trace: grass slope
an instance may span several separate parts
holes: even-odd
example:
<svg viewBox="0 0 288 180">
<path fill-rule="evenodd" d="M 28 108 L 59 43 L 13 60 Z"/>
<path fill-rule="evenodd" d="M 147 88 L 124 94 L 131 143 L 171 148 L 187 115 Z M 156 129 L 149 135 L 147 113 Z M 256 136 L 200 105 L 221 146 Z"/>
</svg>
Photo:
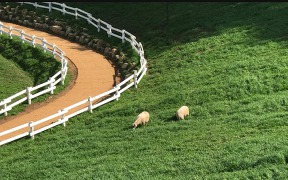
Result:
<svg viewBox="0 0 288 180">
<path fill-rule="evenodd" d="M 19 65 L 12 61 L 8 60 L 5 58 L 0 54 L 0 75 L 1 73 L 0 80 L 0 100 L 2 100 L 16 93 L 21 91 L 27 87 L 33 86 L 33 78 L 26 72 L 19 67 Z M 10 114 L 15 114 L 20 111 L 23 111 L 24 109 L 27 105 L 25 103 L 24 105 L 18 106 L 14 108 L 12 108 L 14 109 L 8 113 Z M 0 117 L 4 117 L 3 113 Z"/>
<path fill-rule="evenodd" d="M 0 70 L 1 74 L 0 79 L 0 99 L 3 99 L 14 94 L 26 88 L 33 85 L 33 82 L 28 73 L 21 69 L 17 64 L 12 61 L 5 59 L 1 54 L 0 56 Z"/>
<path fill-rule="evenodd" d="M 163 14 L 166 3 L 102 3 L 91 5 L 76 3 L 80 9 L 86 9 L 94 15 L 102 14 L 113 26 L 127 29 L 141 39 L 149 62 L 149 70 L 137 89 L 131 89 L 124 93 L 119 100 L 94 110 L 93 114 L 85 113 L 71 119 L 66 128 L 58 126 L 36 136 L 35 140 L 23 139 L 0 148 L 1 179 L 122 179 L 285 179 L 288 174 L 287 162 L 288 158 L 288 129 L 287 125 L 288 91 L 287 76 L 288 72 L 287 49 L 287 24 L 285 19 L 288 15 L 288 3 L 169 3 L 169 23 Z M 132 130 L 131 126 L 137 114 L 144 110 L 150 111 L 151 119 L 147 127 L 142 127 Z M 175 112 L 183 103 L 190 107 L 191 115 L 184 121 L 175 121 Z"/>
</svg>

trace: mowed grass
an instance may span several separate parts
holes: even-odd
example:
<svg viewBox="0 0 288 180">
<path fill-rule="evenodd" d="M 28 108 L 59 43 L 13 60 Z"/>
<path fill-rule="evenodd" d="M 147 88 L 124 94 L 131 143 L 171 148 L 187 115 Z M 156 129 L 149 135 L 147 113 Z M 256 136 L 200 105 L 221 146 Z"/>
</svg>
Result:
<svg viewBox="0 0 288 180">
<path fill-rule="evenodd" d="M 133 88 L 122 94 L 119 101 L 115 101 L 94 110 L 92 114 L 85 113 L 71 119 L 65 127 L 59 126 L 35 136 L 35 140 L 25 138 L 0 147 L 1 179 L 144 179 L 275 179 L 285 179 L 288 175 L 287 163 L 288 159 L 288 112 L 288 87 L 287 78 L 288 74 L 287 43 L 287 24 L 284 20 L 288 15 L 288 3 L 170 3 L 171 12 L 169 22 L 165 25 L 166 31 L 157 31 L 165 22 L 165 17 L 158 7 L 163 7 L 166 3 L 120 3 L 120 5 L 108 4 L 99 3 L 94 6 L 82 3 L 79 8 L 97 12 L 103 12 L 112 25 L 117 22 L 129 31 L 138 32 L 137 38 L 142 39 L 149 64 L 149 70 L 137 88 Z M 137 115 L 144 110 L 149 111 L 151 115 L 149 125 L 132 130 L 131 126 Z M 191 115 L 183 121 L 175 121 L 175 114 L 180 105 L 189 105 Z M 141 12 L 148 9 L 156 19 L 149 19 L 151 14 Z M 149 27 L 151 21 L 156 24 Z"/>
</svg>

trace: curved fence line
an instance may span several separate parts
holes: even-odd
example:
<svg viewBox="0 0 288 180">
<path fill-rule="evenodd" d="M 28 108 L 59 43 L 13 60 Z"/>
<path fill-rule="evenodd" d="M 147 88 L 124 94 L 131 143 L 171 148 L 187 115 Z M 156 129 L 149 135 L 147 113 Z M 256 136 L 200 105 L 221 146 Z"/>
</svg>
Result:
<svg viewBox="0 0 288 180">
<path fill-rule="evenodd" d="M 120 30 L 105 22 L 99 19 L 95 19 L 91 14 L 77 8 L 70 7 L 64 4 L 53 2 L 17 2 L 23 4 L 28 4 L 32 5 L 37 8 L 37 7 L 49 9 L 49 13 L 53 10 L 59 11 L 65 14 L 73 15 L 75 18 L 79 17 L 85 19 L 96 28 L 98 32 L 102 29 L 106 31 L 108 36 L 109 37 L 113 36 L 122 40 L 122 42 L 128 41 L 131 45 L 134 50 L 139 54 L 140 59 L 139 59 L 141 67 L 138 71 L 134 69 L 134 74 L 128 77 L 124 80 L 118 84 L 112 89 L 108 91 L 93 97 L 90 97 L 63 109 L 58 111 L 58 113 L 54 114 L 42 119 L 32 122 L 26 123 L 8 130 L 0 132 L 0 139 L 12 133 L 15 134 L 18 130 L 18 134 L 0 141 L 0 145 L 2 145 L 23 137 L 28 136 L 34 139 L 35 135 L 60 124 L 66 127 L 66 122 L 71 118 L 88 110 L 91 114 L 94 109 L 114 100 L 118 100 L 122 93 L 134 85 L 135 89 L 143 77 L 146 73 L 147 69 L 147 61 L 144 56 L 144 51 L 143 47 L 141 43 L 136 41 L 136 37 L 130 33 L 125 30 Z M 57 120 L 47 125 L 47 123 L 56 119 Z M 76 108 L 81 108 L 80 110 L 72 111 Z M 46 124 L 44 126 L 38 127 L 42 124 Z"/>
<path fill-rule="evenodd" d="M 33 35 L 32 36 L 27 34 L 22 30 L 11 27 L 5 26 L 0 20 L 0 35 L 5 34 L 9 35 L 11 39 L 15 37 L 22 40 L 22 43 L 27 42 L 35 47 L 39 47 L 43 48 L 44 52 L 48 52 L 52 54 L 56 59 L 61 60 L 61 70 L 56 73 L 56 74 L 49 78 L 49 80 L 45 82 L 34 87 L 29 87 L 5 99 L 0 102 L 0 107 L 3 107 L 0 111 L 0 115 L 4 113 L 5 116 L 7 116 L 9 111 L 14 107 L 26 101 L 31 105 L 31 100 L 39 96 L 49 92 L 53 94 L 57 84 L 61 81 L 63 86 L 67 71 L 68 67 L 67 65 L 68 61 L 64 56 L 65 53 L 58 47 L 54 44 L 49 44 L 44 38 L 40 38 Z M 48 88 L 40 91 L 33 95 L 32 92 L 44 87 L 46 86 Z"/>
</svg>

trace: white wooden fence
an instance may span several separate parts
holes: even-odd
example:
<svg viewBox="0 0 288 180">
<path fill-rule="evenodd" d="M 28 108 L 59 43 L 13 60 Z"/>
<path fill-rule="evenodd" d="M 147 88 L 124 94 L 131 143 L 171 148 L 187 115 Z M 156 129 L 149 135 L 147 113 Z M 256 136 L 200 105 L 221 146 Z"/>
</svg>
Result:
<svg viewBox="0 0 288 180">
<path fill-rule="evenodd" d="M 61 60 L 61 70 L 58 72 L 47 81 L 34 87 L 29 87 L 5 99 L 0 102 L 0 107 L 3 107 L 0 110 L 0 114 L 7 116 L 8 112 L 14 107 L 24 102 L 24 101 L 28 101 L 28 104 L 31 104 L 31 100 L 39 96 L 49 92 L 53 94 L 57 84 L 61 81 L 63 86 L 67 71 L 68 67 L 67 64 L 67 60 L 64 56 L 64 52 L 54 44 L 49 44 L 44 38 L 40 38 L 33 35 L 32 36 L 27 34 L 22 30 L 17 29 L 12 27 L 5 26 L 1 21 L 0 23 L 0 35 L 5 34 L 9 35 L 11 39 L 14 37 L 21 39 L 23 43 L 27 42 L 35 47 L 36 46 L 42 47 L 44 51 L 53 54 L 55 59 Z M 47 86 L 47 88 L 33 95 L 32 92 L 44 87 Z"/>
<path fill-rule="evenodd" d="M 19 132 L 18 134 L 0 141 L 0 145 L 2 145 L 23 137 L 28 136 L 32 138 L 37 134 L 60 124 L 66 126 L 66 122 L 71 118 L 77 115 L 87 111 L 91 112 L 96 108 L 116 99 L 117 101 L 122 93 L 128 89 L 133 86 L 137 88 L 137 86 L 143 77 L 146 73 L 147 69 L 147 62 L 144 56 L 144 51 L 143 47 L 141 43 L 136 41 L 136 37 L 130 33 L 125 30 L 120 30 L 105 22 L 99 19 L 94 18 L 91 14 L 77 8 L 70 7 L 60 3 L 52 2 L 18 2 L 22 4 L 24 3 L 32 5 L 36 7 L 44 8 L 49 9 L 49 13 L 53 10 L 59 11 L 63 13 L 75 16 L 75 18 L 81 18 L 85 19 L 96 28 L 98 32 L 102 29 L 102 30 L 106 31 L 109 37 L 113 36 L 121 39 L 123 43 L 127 41 L 131 44 L 132 48 L 136 50 L 139 55 L 139 59 L 141 67 L 138 71 L 134 69 L 134 74 L 128 77 L 112 89 L 99 95 L 93 97 L 89 97 L 77 103 L 58 111 L 58 113 L 54 114 L 42 119 L 32 122 L 26 123 L 11 129 L 1 132 L 0 133 L 0 138 L 9 135 L 9 134 Z M 50 123 L 55 117 L 57 120 Z M 42 124 L 46 126 L 36 127 Z"/>
</svg>

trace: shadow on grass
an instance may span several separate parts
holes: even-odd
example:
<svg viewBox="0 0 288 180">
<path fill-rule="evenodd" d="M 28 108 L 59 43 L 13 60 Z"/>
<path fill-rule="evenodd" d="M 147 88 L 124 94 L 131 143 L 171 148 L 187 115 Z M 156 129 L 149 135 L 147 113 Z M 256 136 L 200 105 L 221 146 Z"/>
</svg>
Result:
<svg viewBox="0 0 288 180">
<path fill-rule="evenodd" d="M 171 122 L 178 121 L 176 115 L 174 115 L 164 120 L 164 122 Z"/>
<path fill-rule="evenodd" d="M 128 125 L 130 126 L 127 126 L 121 129 L 124 131 L 126 131 L 133 130 L 133 126 L 132 125 Z"/>
<path fill-rule="evenodd" d="M 173 47 L 190 42 L 196 41 L 202 38 L 209 37 L 221 34 L 230 29 L 242 27 L 252 27 L 251 31 L 247 32 L 250 36 L 254 37 L 253 41 L 257 40 L 262 41 L 280 41 L 287 40 L 288 36 L 286 32 L 287 26 L 286 19 L 288 16 L 288 3 L 278 2 L 263 2 L 259 3 L 253 2 L 228 2 L 226 3 L 212 2 L 193 3 L 189 2 L 156 2 L 134 3 L 96 2 L 76 3 L 71 2 L 65 4 L 72 7 L 76 7 L 92 14 L 95 19 L 99 18 L 119 29 L 124 29 L 136 36 L 138 41 L 142 43 L 144 47 L 146 56 L 153 56 L 158 54 Z M 53 10 L 50 14 L 47 9 L 36 8 L 30 5 L 23 5 L 25 8 L 46 14 L 53 17 L 66 19 L 67 22 L 72 25 L 77 24 L 87 28 L 97 36 L 106 40 L 116 40 L 113 38 L 107 38 L 107 34 L 103 32 L 99 34 L 91 24 L 89 25 L 84 19 L 75 19 L 75 17 L 70 15 L 63 15 L 59 12 Z M 12 3 L 15 6 L 20 4 Z M 0 5 L 6 5 L 4 2 Z"/>
</svg>

